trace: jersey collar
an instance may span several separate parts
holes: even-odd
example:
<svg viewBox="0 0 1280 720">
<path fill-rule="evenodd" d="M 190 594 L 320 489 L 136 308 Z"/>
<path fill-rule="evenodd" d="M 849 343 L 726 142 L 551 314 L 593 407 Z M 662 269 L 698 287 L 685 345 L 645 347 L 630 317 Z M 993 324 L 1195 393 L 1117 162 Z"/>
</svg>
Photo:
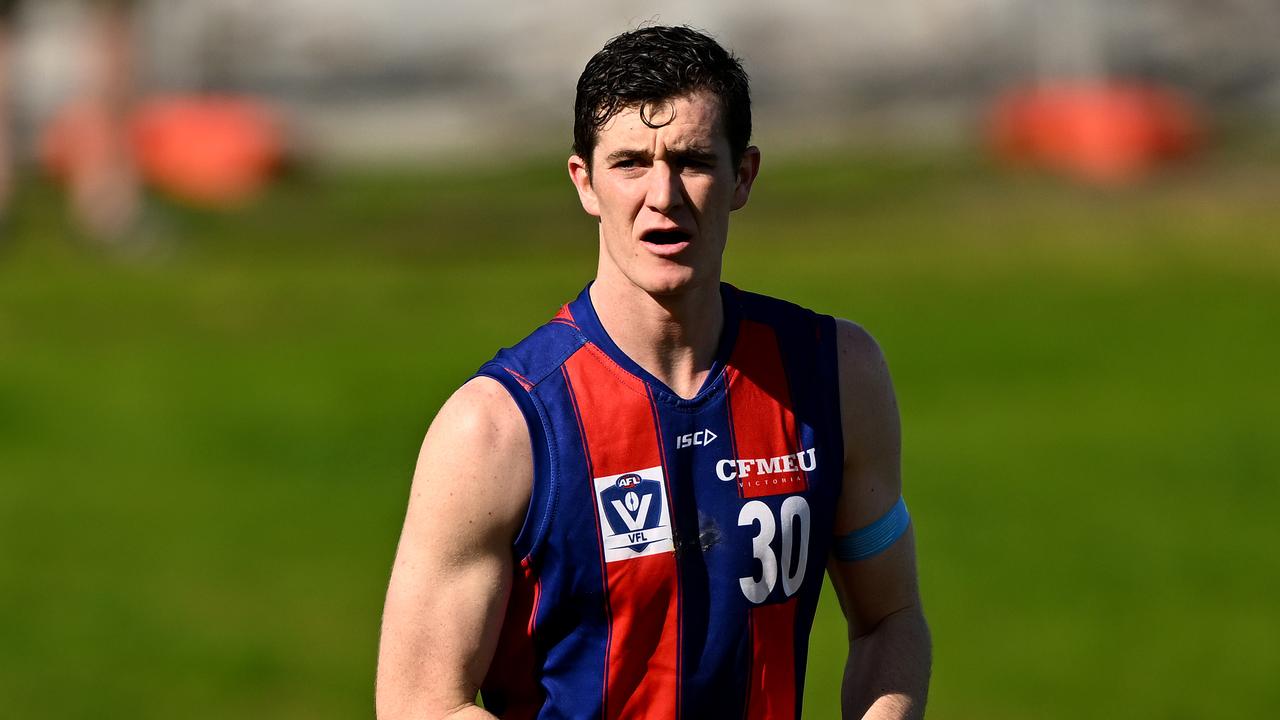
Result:
<svg viewBox="0 0 1280 720">
<path fill-rule="evenodd" d="M 738 333 L 741 312 L 737 289 L 730 284 L 721 282 L 720 294 L 724 315 L 723 327 L 712 366 L 697 394 L 692 398 L 684 399 L 621 351 L 602 326 L 591 300 L 589 291 L 592 283 L 588 283 L 569 307 L 572 315 L 586 339 L 602 351 L 620 367 L 646 384 L 656 399 L 675 406 L 690 406 L 699 404 L 708 398 L 716 395 L 723 385 L 724 370 L 731 355 Z"/>
</svg>

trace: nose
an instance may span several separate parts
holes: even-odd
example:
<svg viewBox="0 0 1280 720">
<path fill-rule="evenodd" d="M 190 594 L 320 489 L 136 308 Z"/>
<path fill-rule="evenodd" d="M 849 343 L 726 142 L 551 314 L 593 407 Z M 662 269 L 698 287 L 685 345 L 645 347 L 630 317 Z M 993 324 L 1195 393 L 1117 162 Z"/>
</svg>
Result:
<svg viewBox="0 0 1280 720">
<path fill-rule="evenodd" d="M 648 174 L 648 184 L 646 196 L 646 205 L 652 210 L 666 214 L 671 210 L 683 204 L 683 187 L 680 174 L 669 162 L 654 162 Z"/>
</svg>

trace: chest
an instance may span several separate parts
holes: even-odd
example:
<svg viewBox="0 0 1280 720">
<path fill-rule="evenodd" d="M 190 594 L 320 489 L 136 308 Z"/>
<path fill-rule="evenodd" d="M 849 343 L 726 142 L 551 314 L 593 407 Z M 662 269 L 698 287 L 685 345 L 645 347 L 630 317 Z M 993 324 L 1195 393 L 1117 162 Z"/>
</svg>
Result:
<svg viewBox="0 0 1280 720">
<path fill-rule="evenodd" d="M 570 372 L 569 396 L 555 415 L 561 455 L 554 480 L 556 500 L 548 538 L 554 561 L 597 565 L 607 578 L 659 562 L 681 577 L 686 588 L 706 588 L 696 595 L 715 605 L 754 605 L 784 602 L 808 584 L 821 582 L 841 478 L 841 447 L 831 441 L 837 431 L 822 414 L 805 410 L 820 405 L 772 392 L 745 376 L 727 372 L 721 389 L 693 407 L 665 402 L 638 388 Z M 583 573 L 585 592 L 594 592 L 594 573 Z"/>
</svg>

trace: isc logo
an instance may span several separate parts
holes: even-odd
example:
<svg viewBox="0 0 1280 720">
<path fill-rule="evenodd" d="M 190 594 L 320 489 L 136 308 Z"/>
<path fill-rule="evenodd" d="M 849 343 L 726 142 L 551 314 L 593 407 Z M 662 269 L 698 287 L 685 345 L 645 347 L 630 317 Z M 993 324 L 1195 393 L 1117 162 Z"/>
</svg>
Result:
<svg viewBox="0 0 1280 720">
<path fill-rule="evenodd" d="M 601 537 L 606 563 L 673 551 L 672 532 L 666 497 L 665 481 L 661 466 L 595 479 L 596 503 Z"/>
<path fill-rule="evenodd" d="M 719 437 L 710 430 L 701 430 L 696 432 L 681 435 L 676 438 L 676 448 L 681 449 L 699 445 L 708 445 Z"/>
</svg>

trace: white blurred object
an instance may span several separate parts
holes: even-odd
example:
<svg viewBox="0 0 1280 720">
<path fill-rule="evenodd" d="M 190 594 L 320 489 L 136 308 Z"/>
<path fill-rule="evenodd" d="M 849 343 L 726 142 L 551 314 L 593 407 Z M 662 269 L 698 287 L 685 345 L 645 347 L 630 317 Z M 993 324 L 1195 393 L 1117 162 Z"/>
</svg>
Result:
<svg viewBox="0 0 1280 720">
<path fill-rule="evenodd" d="M 805 143 L 824 137 L 835 143 L 900 134 L 917 141 L 950 131 L 965 138 L 993 90 L 1052 71 L 1076 74 L 1111 70 L 1170 78 L 1221 109 L 1280 114 L 1280 1 L 1234 0 L 1229 3 L 1123 0 L 901 0 L 891 3 L 797 0 L 784 7 L 762 0 L 710 0 L 695 4 L 667 0 L 638 5 L 632 0 L 482 0 L 472 3 L 412 0 L 151 0 L 143 10 L 145 84 L 162 91 L 217 90 L 267 94 L 290 109 L 311 149 L 323 159 L 467 157 L 491 143 L 544 149 L 549 141 L 567 149 L 573 86 L 585 61 L 609 36 L 644 23 L 691 24 L 708 30 L 744 58 L 753 78 L 761 139 Z M 57 105 L 74 83 L 74 58 L 68 53 L 82 0 L 41 0 L 27 3 L 20 96 L 30 118 Z"/>
</svg>

